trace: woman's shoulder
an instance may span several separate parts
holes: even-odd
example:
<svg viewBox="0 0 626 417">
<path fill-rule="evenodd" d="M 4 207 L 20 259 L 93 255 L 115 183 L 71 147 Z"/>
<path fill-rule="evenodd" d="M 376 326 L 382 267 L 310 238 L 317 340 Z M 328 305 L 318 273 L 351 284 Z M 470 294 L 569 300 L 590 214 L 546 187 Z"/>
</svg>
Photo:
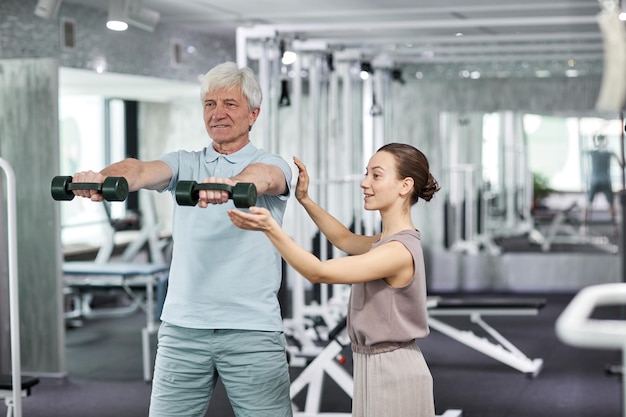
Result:
<svg viewBox="0 0 626 417">
<path fill-rule="evenodd" d="M 421 244 L 421 234 L 419 230 L 413 229 L 407 229 L 395 233 L 389 236 L 383 238 L 377 241 L 374 245 L 375 247 L 378 246 L 395 241 L 397 241 L 408 247 L 419 247 Z"/>
<path fill-rule="evenodd" d="M 415 238 L 419 240 L 421 239 L 421 233 L 419 230 L 415 229 L 406 229 L 398 232 L 388 237 L 391 240 L 412 239 Z"/>
</svg>

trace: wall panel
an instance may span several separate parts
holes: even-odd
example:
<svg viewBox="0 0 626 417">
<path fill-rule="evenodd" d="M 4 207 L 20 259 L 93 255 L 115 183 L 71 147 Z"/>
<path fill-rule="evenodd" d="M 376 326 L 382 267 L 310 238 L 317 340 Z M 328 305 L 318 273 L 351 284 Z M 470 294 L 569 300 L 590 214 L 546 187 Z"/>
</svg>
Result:
<svg viewBox="0 0 626 417">
<path fill-rule="evenodd" d="M 17 186 L 17 201 L 18 269 L 20 293 L 20 315 L 22 368 L 25 373 L 46 374 L 64 373 L 64 334 L 60 271 L 61 252 L 60 248 L 59 203 L 51 199 L 50 192 L 50 180 L 58 171 L 59 150 L 58 129 L 58 65 L 55 59 L 16 59 L 12 60 L 0 60 L 0 155 L 12 165 L 15 171 Z M 0 336 L 0 345 L 5 346 L 8 335 L 7 329 L 3 326 Z M 0 281 L 6 284 L 7 278 L 5 268 L 1 268 Z M 0 263 L 6 266 L 6 252 L 0 253 Z M 4 357 L 0 364 L 4 366 L 8 352 L 2 351 Z M 1 238 L 6 240 L 6 230 L 2 230 Z M 6 323 L 6 317 L 2 317 L 1 323 Z"/>
</svg>

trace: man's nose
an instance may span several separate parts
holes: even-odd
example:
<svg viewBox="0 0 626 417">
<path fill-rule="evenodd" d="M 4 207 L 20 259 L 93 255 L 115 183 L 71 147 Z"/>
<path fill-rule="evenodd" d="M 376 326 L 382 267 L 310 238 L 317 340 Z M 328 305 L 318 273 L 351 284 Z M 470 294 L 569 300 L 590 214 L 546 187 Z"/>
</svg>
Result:
<svg viewBox="0 0 626 417">
<path fill-rule="evenodd" d="M 218 118 L 216 119 L 223 118 L 225 114 L 225 106 L 221 104 L 217 103 L 215 107 L 213 113 L 213 118 Z"/>
</svg>

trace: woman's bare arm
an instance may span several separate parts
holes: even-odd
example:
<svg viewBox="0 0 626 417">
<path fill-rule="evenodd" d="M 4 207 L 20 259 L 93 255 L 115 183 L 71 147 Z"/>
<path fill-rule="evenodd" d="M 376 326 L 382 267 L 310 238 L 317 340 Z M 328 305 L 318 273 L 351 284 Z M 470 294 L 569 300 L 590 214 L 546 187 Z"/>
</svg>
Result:
<svg viewBox="0 0 626 417">
<path fill-rule="evenodd" d="M 303 276 L 312 283 L 339 283 L 350 284 L 380 279 L 385 279 L 390 286 L 399 287 L 407 284 L 413 276 L 413 260 L 411 254 L 402 243 L 394 241 L 384 244 L 361 255 L 343 257 L 322 261 L 291 239 L 264 208 L 251 207 L 248 213 L 238 210 L 229 210 L 229 216 L 234 225 L 243 229 L 260 231 L 264 232 L 286 261 Z"/>
<path fill-rule="evenodd" d="M 365 253 L 371 248 L 372 243 L 379 239 L 379 235 L 373 236 L 367 236 L 355 234 L 346 227 L 334 217 L 311 199 L 308 193 L 309 177 L 305 165 L 298 158 L 294 157 L 294 162 L 299 171 L 295 194 L 296 198 L 307 212 L 310 217 L 322 232 L 334 246 L 347 253 L 353 255 Z"/>
</svg>

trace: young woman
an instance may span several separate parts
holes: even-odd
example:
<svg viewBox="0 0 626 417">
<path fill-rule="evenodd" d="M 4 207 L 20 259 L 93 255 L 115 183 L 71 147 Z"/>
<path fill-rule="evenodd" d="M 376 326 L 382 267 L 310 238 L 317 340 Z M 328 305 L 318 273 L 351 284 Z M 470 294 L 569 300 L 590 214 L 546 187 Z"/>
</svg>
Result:
<svg viewBox="0 0 626 417">
<path fill-rule="evenodd" d="M 249 212 L 229 210 L 230 219 L 237 226 L 244 229 L 263 231 L 288 263 L 311 283 L 333 283 L 352 284 L 347 319 L 347 327 L 353 353 L 354 372 L 353 417 L 401 416 L 406 417 L 431 417 L 435 415 L 432 376 L 415 340 L 428 334 L 424 261 L 419 232 L 412 223 L 411 208 L 420 198 L 428 202 L 440 187 L 430 172 L 427 158 L 416 148 L 407 144 L 391 143 L 380 148 L 370 159 L 361 186 L 364 193 L 364 209 L 379 210 L 382 222 L 382 232 L 375 236 L 364 236 L 353 233 L 311 199 L 308 194 L 309 178 L 304 164 L 295 157 L 294 161 L 299 170 L 296 198 L 331 243 L 351 256 L 322 261 L 294 242 L 264 208 L 250 207 Z"/>
</svg>

